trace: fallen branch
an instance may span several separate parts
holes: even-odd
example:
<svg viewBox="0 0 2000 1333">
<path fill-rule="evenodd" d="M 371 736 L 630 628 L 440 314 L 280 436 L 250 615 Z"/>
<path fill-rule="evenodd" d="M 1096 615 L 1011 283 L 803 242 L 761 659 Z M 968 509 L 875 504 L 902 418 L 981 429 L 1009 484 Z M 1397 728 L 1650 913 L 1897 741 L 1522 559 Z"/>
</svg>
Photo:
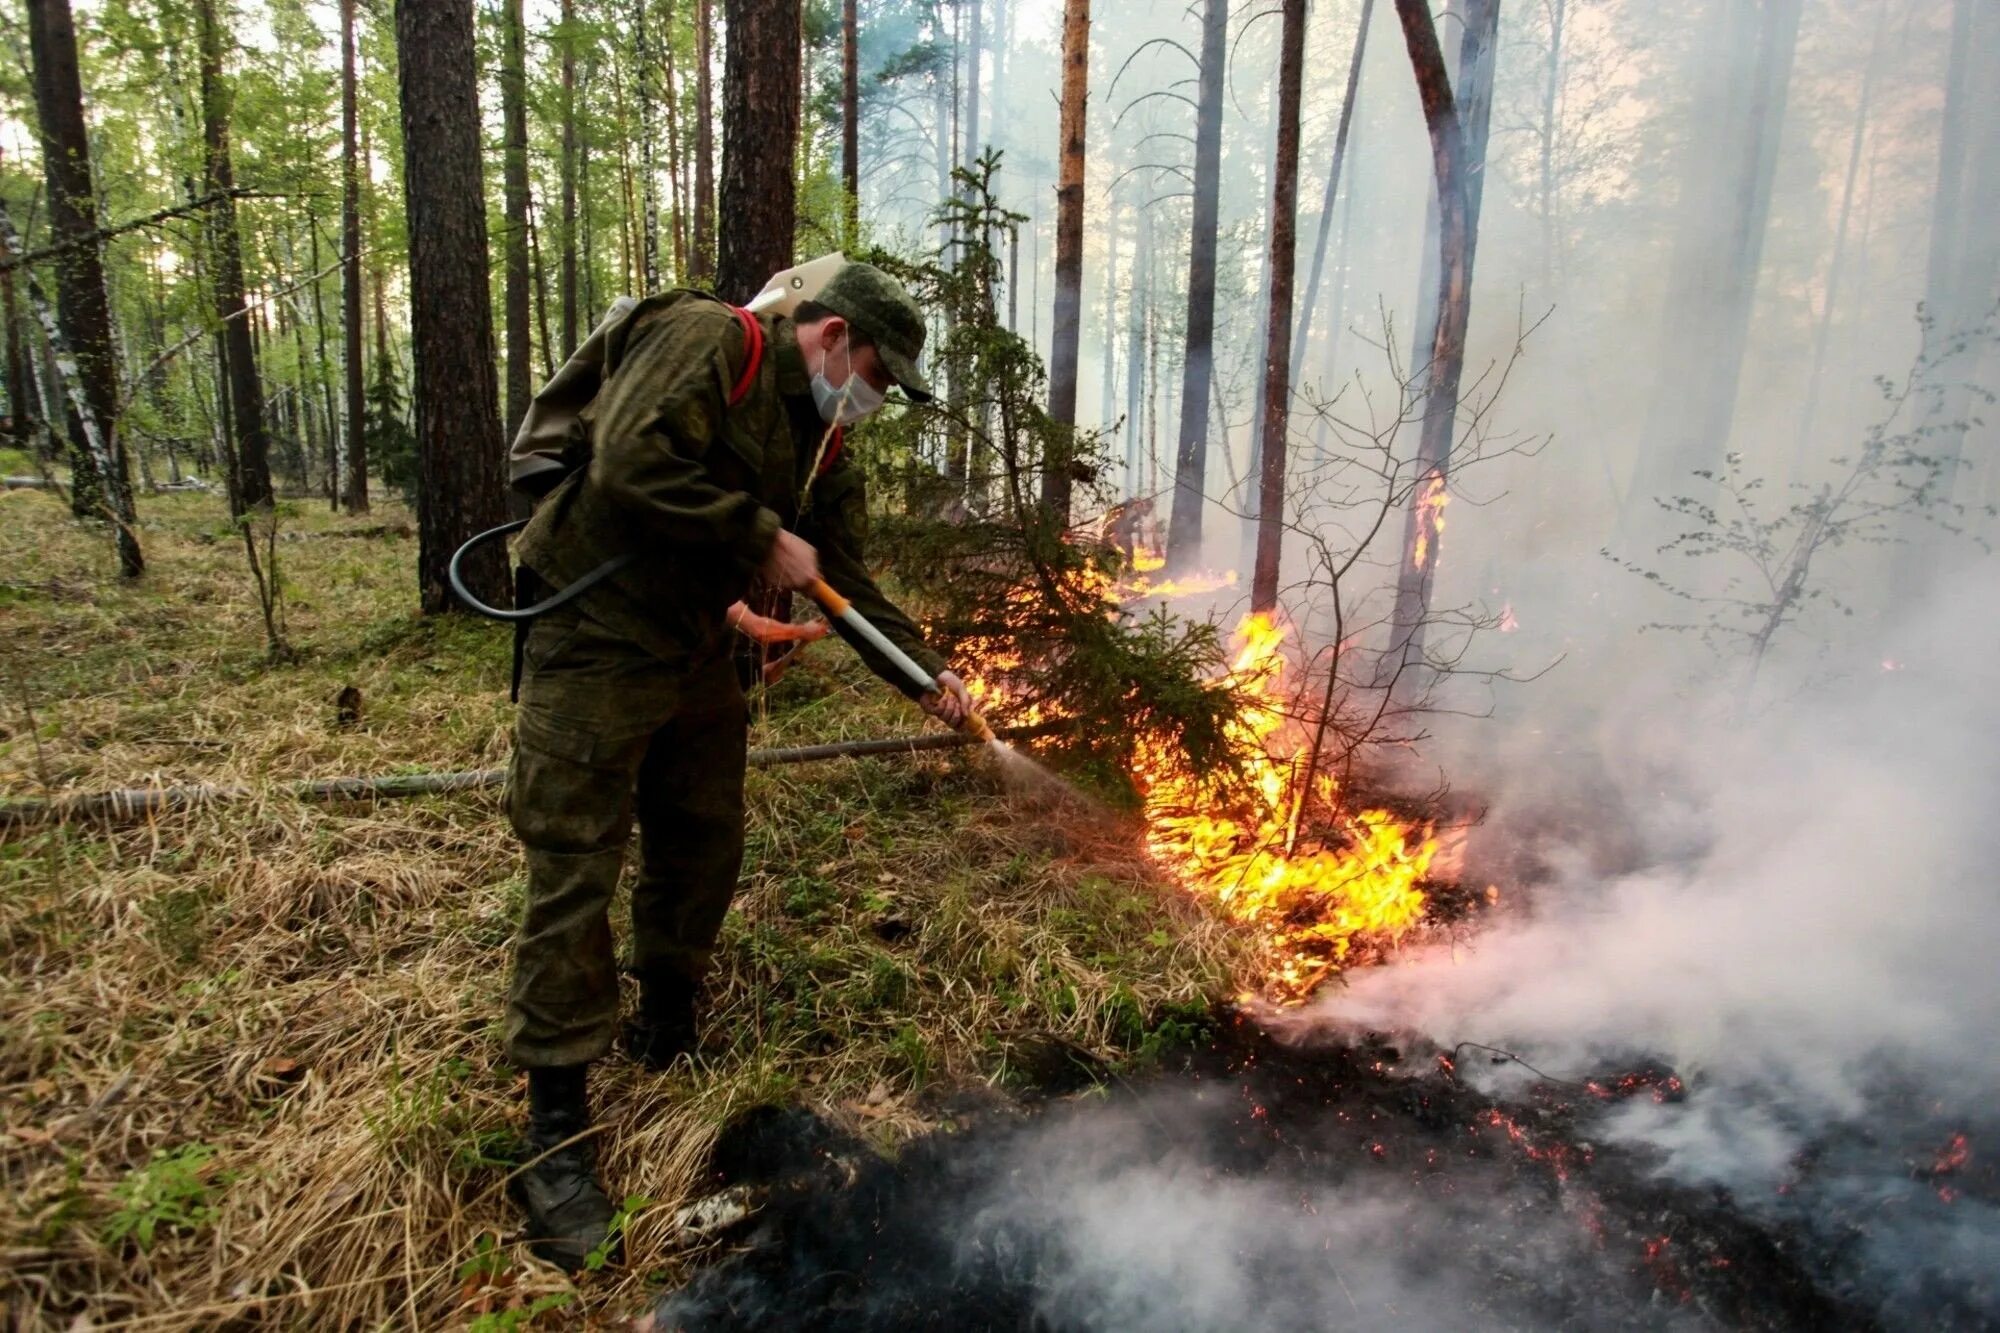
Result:
<svg viewBox="0 0 2000 1333">
<path fill-rule="evenodd" d="M 29 799 L 0 803 L 0 833 L 54 823 L 94 822 L 114 825 L 136 823 L 164 813 L 276 795 L 307 802 L 340 803 L 462 793 L 499 786 L 505 782 L 507 769 L 308 780 L 258 788 L 236 785 L 195 784 L 131 788 L 45 800 Z M 840 758 L 909 754 L 961 748 L 981 743 L 976 738 L 951 731 L 914 737 L 866 739 L 797 747 L 750 749 L 747 758 L 751 767 L 767 767 Z M 1028 740 L 1053 733 L 1066 724 L 1044 723 L 998 731 L 1000 740 Z"/>
</svg>

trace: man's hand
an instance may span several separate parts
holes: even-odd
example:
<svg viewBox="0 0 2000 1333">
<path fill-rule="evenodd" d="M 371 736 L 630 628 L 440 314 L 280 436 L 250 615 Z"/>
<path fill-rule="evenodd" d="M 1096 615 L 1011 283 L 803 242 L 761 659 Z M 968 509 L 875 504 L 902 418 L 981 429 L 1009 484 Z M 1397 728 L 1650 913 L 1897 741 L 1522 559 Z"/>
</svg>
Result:
<svg viewBox="0 0 2000 1333">
<path fill-rule="evenodd" d="M 954 672 L 945 669 L 934 676 L 939 690 L 923 696 L 919 705 L 928 713 L 955 729 L 961 727 L 974 710 L 973 702 L 966 686 Z"/>
<path fill-rule="evenodd" d="M 801 591 L 821 576 L 815 548 L 791 531 L 781 529 L 771 549 L 759 570 L 759 575 L 764 582 L 780 591 Z"/>
</svg>

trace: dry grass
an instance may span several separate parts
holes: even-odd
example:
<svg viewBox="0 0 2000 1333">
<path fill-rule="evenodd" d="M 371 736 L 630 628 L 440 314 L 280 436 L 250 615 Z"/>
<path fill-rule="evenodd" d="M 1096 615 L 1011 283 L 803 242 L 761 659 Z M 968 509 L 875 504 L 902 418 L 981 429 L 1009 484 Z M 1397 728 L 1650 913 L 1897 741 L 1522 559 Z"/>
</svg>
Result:
<svg viewBox="0 0 2000 1333">
<path fill-rule="evenodd" d="M 889 1148 L 932 1123 L 937 1089 L 1007 1079 L 1011 1040 L 1048 1032 L 1116 1061 L 1144 1048 L 1156 1020 L 1227 986 L 1246 956 L 1240 939 L 1150 878 L 1120 829 L 1070 828 L 1021 810 L 975 762 L 962 757 L 853 762 L 752 774 L 751 866 L 727 930 L 707 1064 L 655 1077 L 614 1058 L 596 1076 L 609 1181 L 648 1200 L 632 1223 L 626 1265 L 570 1284 L 520 1251 L 503 1184 L 520 1121 L 519 1078 L 501 1062 L 495 1031 L 520 880 L 518 858 L 492 794 L 337 809 L 272 800 L 180 814 L 137 829 L 44 829 L 0 841 L 0 1194 L 0 1303 L 16 1328 L 511 1327 L 507 1307 L 566 1297 L 543 1326 L 605 1325 L 632 1313 L 683 1265 L 667 1218 L 691 1186 L 714 1130 L 737 1107 L 799 1097 Z M 150 575 L 137 587 L 115 585 L 108 540 L 72 525 L 52 496 L 20 492 L 0 499 L 0 793 L 37 796 L 156 780 L 239 782 L 498 765 L 507 751 L 506 631 L 484 624 L 414 619 L 413 540 L 343 535 L 403 519 L 291 513 L 280 546 L 299 661 L 269 667 L 249 576 L 215 499 L 165 496 L 144 503 Z M 916 715 L 824 644 L 770 703 L 753 744 L 913 731 Z M 361 726 L 337 727 L 333 696 L 352 683 L 365 699 Z"/>
</svg>

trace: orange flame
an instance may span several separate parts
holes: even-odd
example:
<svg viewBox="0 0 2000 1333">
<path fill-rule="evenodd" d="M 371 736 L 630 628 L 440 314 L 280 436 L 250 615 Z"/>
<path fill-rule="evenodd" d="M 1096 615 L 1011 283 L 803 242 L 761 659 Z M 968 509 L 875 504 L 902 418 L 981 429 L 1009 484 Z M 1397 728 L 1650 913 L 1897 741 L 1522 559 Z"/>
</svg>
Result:
<svg viewBox="0 0 2000 1333">
<path fill-rule="evenodd" d="M 1134 769 L 1143 800 L 1149 852 L 1187 890 L 1214 901 L 1227 916 L 1257 928 L 1271 953 L 1271 987 L 1282 997 L 1299 997 L 1348 957 L 1357 936 L 1397 938 L 1421 917 L 1426 899 L 1421 887 L 1439 847 L 1429 828 L 1416 828 L 1382 809 L 1342 812 L 1332 778 L 1302 772 L 1310 757 L 1310 738 L 1288 718 L 1281 686 L 1286 664 L 1282 651 L 1285 630 L 1265 615 L 1252 613 L 1237 629 L 1237 650 L 1226 683 L 1247 700 L 1232 737 L 1249 757 L 1247 790 L 1222 804 L 1201 776 L 1185 771 L 1161 740 L 1141 738 Z M 1322 838 L 1301 840 L 1300 825 L 1310 805 L 1330 817 L 1343 845 L 1329 847 Z"/>
<path fill-rule="evenodd" d="M 1330 775 L 1311 773 L 1312 734 L 1291 716 L 1284 627 L 1266 615 L 1252 613 L 1236 627 L 1231 665 L 1215 686 L 1233 691 L 1243 703 L 1229 737 L 1246 761 L 1245 783 L 1226 792 L 1189 766 L 1164 736 L 1140 734 L 1134 746 L 1132 776 L 1141 798 L 1146 846 L 1155 862 L 1182 887 L 1257 934 L 1267 954 L 1266 991 L 1277 1000 L 1297 1000 L 1348 959 L 1358 940 L 1396 940 L 1420 919 L 1427 904 L 1423 886 L 1440 849 L 1432 826 L 1408 822 L 1383 809 L 1347 810 Z M 1014 723 L 1033 724 L 1049 716 L 1041 705 L 1008 708 L 1007 679 L 1023 665 L 1017 652 L 994 645 L 979 655 L 980 669 L 966 680 L 980 711 L 998 711 Z M 1135 575 L 1116 581 L 1099 574 L 1090 583 L 1110 614 L 1135 597 L 1176 595 Z M 1235 581 L 1233 571 L 1214 586 Z"/>
<path fill-rule="evenodd" d="M 1444 509 L 1450 498 L 1446 488 L 1446 480 L 1441 474 L 1434 472 L 1424 481 L 1423 492 L 1417 500 L 1417 522 L 1412 557 L 1415 568 L 1421 570 L 1426 568 L 1432 551 L 1445 528 Z"/>
</svg>

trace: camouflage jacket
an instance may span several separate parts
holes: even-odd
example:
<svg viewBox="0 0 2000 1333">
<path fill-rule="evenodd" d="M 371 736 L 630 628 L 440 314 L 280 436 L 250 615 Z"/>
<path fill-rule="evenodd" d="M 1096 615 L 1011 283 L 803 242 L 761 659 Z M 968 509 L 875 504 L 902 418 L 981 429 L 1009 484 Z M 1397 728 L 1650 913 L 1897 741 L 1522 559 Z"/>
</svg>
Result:
<svg viewBox="0 0 2000 1333">
<path fill-rule="evenodd" d="M 811 399 L 809 373 L 790 319 L 760 315 L 766 345 L 754 382 L 737 406 L 726 403 L 749 358 L 745 331 L 728 305 L 680 290 L 647 299 L 609 335 L 602 387 L 580 416 L 591 443 L 591 460 L 550 493 L 518 540 L 519 561 L 553 587 L 564 586 L 611 558 L 636 550 L 640 557 L 579 600 L 583 612 L 666 662 L 694 662 L 726 648 L 724 613 L 745 595 L 782 526 L 816 546 L 823 576 L 888 638 L 933 674 L 944 667 L 911 620 L 880 591 L 865 565 L 867 506 L 862 471 L 844 454 L 820 472 L 821 452 L 831 441 Z M 874 672 L 912 696 L 916 688 L 867 644 L 850 640 Z"/>
</svg>

